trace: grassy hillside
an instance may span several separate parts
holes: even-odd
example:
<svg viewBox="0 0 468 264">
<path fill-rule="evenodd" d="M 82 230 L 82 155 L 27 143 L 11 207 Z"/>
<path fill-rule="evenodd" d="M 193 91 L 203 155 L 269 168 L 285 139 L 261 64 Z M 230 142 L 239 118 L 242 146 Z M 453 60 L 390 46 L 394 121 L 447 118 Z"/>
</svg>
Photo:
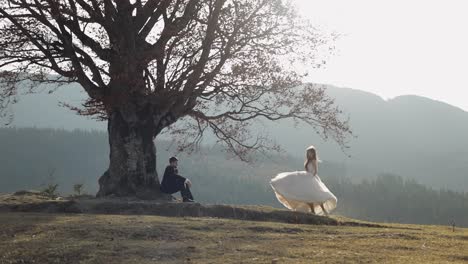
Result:
<svg viewBox="0 0 468 264">
<path fill-rule="evenodd" d="M 0 214 L 0 263 L 227 263 L 445 263 L 462 263 L 468 261 L 468 229 L 457 229 L 453 232 L 451 228 L 442 226 L 388 225 L 382 228 L 370 227 L 303 225 L 204 218 L 173 218 L 154 216 L 93 215 L 64 215 L 16 213 Z"/>
</svg>

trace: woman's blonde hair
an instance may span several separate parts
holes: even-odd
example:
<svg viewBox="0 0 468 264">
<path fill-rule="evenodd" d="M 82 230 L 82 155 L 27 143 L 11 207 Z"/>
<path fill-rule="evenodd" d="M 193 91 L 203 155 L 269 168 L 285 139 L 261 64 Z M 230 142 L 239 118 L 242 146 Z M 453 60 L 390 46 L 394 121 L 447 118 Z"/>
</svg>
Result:
<svg viewBox="0 0 468 264">
<path fill-rule="evenodd" d="M 306 172 L 307 170 L 307 165 L 311 162 L 315 162 L 316 164 L 319 160 L 318 159 L 317 152 L 314 146 L 309 146 L 306 150 L 306 157 L 304 165 Z"/>
</svg>

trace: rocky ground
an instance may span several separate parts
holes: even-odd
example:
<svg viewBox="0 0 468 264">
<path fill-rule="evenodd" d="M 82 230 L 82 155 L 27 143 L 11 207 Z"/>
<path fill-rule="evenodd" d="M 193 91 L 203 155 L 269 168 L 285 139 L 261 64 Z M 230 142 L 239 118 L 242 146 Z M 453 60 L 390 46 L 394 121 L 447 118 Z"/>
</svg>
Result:
<svg viewBox="0 0 468 264">
<path fill-rule="evenodd" d="M 0 195 L 0 212 L 22 212 L 55 213 L 108 214 L 137 215 L 152 215 L 182 217 L 210 217 L 257 221 L 265 221 L 303 224 L 354 225 L 358 223 L 341 220 L 313 215 L 308 213 L 292 212 L 285 210 L 279 210 L 271 207 L 257 206 L 208 205 L 204 205 L 199 203 L 186 203 L 165 201 L 150 201 L 128 198 L 111 198 L 103 199 L 90 196 L 54 197 L 48 196 L 36 191 L 20 191 L 13 194 L 6 194 Z M 366 225 L 373 225 L 369 223 Z"/>
</svg>

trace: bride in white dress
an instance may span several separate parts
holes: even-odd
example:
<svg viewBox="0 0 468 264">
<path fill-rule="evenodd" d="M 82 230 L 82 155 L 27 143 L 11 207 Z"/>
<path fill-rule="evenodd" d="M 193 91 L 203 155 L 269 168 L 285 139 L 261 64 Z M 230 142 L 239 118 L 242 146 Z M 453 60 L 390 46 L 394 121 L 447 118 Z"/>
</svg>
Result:
<svg viewBox="0 0 468 264">
<path fill-rule="evenodd" d="M 279 174 L 270 181 L 270 184 L 275 192 L 277 198 L 283 205 L 289 209 L 296 211 L 311 212 L 320 215 L 327 215 L 336 207 L 337 199 L 330 191 L 321 180 L 318 175 L 318 161 L 316 149 L 312 146 L 311 146 L 306 149 L 306 160 L 304 166 L 306 171 L 284 172 Z"/>
</svg>

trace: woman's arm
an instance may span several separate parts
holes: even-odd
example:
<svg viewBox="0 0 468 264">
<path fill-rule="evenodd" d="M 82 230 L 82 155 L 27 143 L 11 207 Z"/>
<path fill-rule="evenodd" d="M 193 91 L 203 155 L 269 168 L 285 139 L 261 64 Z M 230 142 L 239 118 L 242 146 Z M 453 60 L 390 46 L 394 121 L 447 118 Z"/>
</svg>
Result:
<svg viewBox="0 0 468 264">
<path fill-rule="evenodd" d="M 312 163 L 314 172 L 313 173 L 314 175 L 318 175 L 318 161 L 316 160 L 315 159 Z"/>
</svg>

